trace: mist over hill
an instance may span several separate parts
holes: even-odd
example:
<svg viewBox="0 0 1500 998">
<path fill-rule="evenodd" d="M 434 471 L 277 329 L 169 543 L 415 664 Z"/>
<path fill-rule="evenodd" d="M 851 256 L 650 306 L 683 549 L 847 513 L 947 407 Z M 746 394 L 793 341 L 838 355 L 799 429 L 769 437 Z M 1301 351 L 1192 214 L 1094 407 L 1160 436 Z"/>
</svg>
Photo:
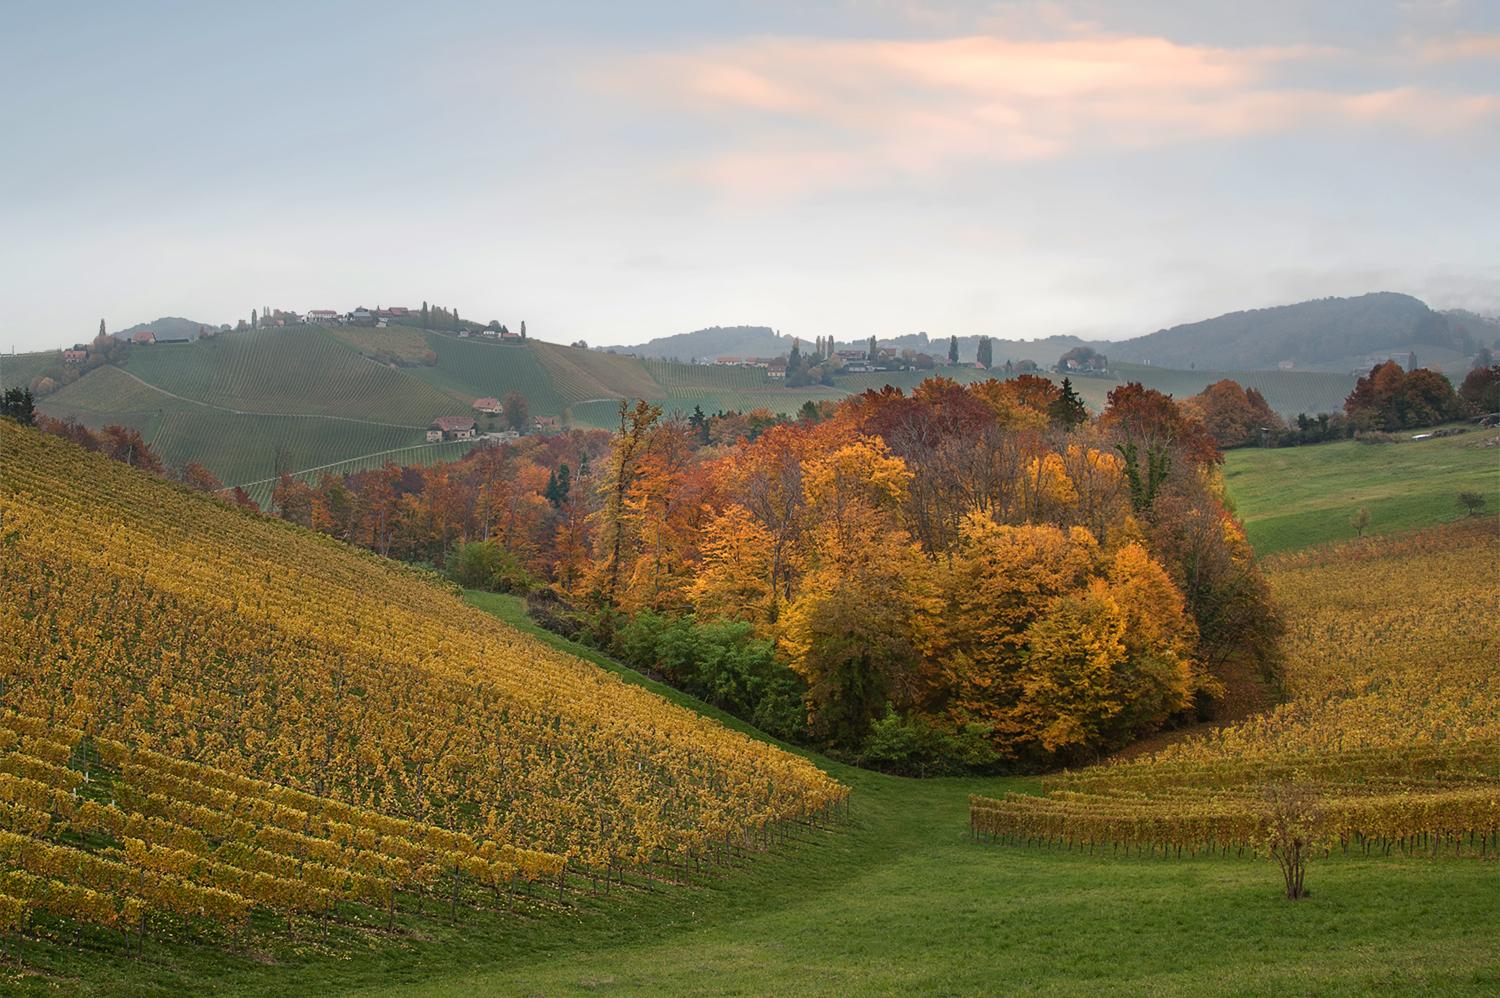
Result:
<svg viewBox="0 0 1500 998">
<path fill-rule="evenodd" d="M 713 362 L 719 356 L 776 357 L 787 353 L 798 338 L 804 350 L 816 340 L 817 332 L 807 336 L 780 335 L 770 327 L 750 326 L 715 327 L 655 339 L 643 344 L 601 348 L 646 359 Z M 1054 363 L 1060 355 L 1077 346 L 1087 345 L 1106 352 L 1110 344 L 1104 341 L 1087 341 L 1074 336 L 1052 336 L 1047 338 L 1028 341 L 991 337 L 995 361 L 1031 359 L 1045 366 Z M 938 357 L 947 357 L 948 338 L 923 331 L 895 336 L 877 335 L 878 346 L 900 350 L 908 349 Z M 959 336 L 959 359 L 966 362 L 975 360 L 979 335 Z M 835 349 L 866 349 L 869 341 L 865 338 L 835 342 Z"/>
<path fill-rule="evenodd" d="M 1421 362 L 1453 367 L 1482 347 L 1500 349 L 1500 319 L 1463 310 L 1435 311 L 1419 299 L 1401 293 L 1379 292 L 1351 298 L 1326 298 L 1289 305 L 1235 312 L 1120 341 L 1090 340 L 1067 334 L 1027 340 L 991 335 L 994 362 L 1032 360 L 1047 368 L 1068 350 L 1087 345 L 1115 361 L 1175 369 L 1276 370 L 1281 362 L 1291 361 L 1295 369 L 1341 373 L 1368 369 L 1370 356 L 1413 351 Z M 643 358 L 711 361 L 720 356 L 772 357 L 786 354 L 794 339 L 765 326 L 714 327 L 609 349 Z M 879 345 L 947 357 L 948 336 L 918 332 L 896 336 L 877 335 Z M 959 336 L 959 360 L 975 361 L 979 335 Z M 865 349 L 867 338 L 836 342 L 837 349 Z M 805 350 L 818 334 L 800 336 Z"/>
<path fill-rule="evenodd" d="M 1469 312 L 1439 313 L 1410 295 L 1381 291 L 1351 298 L 1326 298 L 1289 305 L 1231 313 L 1112 344 L 1107 350 L 1110 359 L 1180 369 L 1192 366 L 1225 370 L 1274 369 L 1280 362 L 1291 361 L 1296 369 L 1348 372 L 1367 367 L 1370 354 L 1410 351 L 1445 362 L 1468 356 L 1482 346 L 1492 346 L 1500 326 L 1481 316 Z"/>
<path fill-rule="evenodd" d="M 776 356 L 790 350 L 794 337 L 780 336 L 772 327 L 756 326 L 715 326 L 686 333 L 652 339 L 644 344 L 608 347 L 604 349 L 648 359 L 676 360 L 686 362 L 706 360 L 711 363 L 718 356 Z"/>
</svg>

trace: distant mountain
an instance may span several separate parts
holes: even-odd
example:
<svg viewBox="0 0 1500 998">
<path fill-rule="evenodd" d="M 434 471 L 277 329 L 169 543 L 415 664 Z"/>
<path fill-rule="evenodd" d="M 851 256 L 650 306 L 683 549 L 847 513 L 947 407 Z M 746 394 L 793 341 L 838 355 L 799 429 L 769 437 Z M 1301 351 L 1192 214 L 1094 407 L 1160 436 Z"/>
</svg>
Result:
<svg viewBox="0 0 1500 998">
<path fill-rule="evenodd" d="M 644 344 L 602 348 L 647 359 L 679 360 L 687 363 L 693 359 L 712 361 L 719 356 L 773 357 L 787 354 L 795 337 L 779 335 L 771 327 L 736 326 L 732 327 L 714 327 L 652 340 Z M 1077 346 L 1088 345 L 1107 353 L 1111 345 L 1102 341 L 1087 341 L 1071 336 L 1054 336 L 1043 340 L 1023 341 L 992 338 L 993 354 L 997 365 L 1009 360 L 1031 359 L 1044 366 L 1055 363 L 1060 355 Z M 940 336 L 930 337 L 925 331 L 897 336 L 878 336 L 878 346 L 900 350 L 910 349 L 937 357 L 947 357 L 948 339 Z M 962 361 L 975 361 L 979 335 L 959 337 L 959 356 Z M 865 349 L 868 344 L 868 338 L 835 342 L 835 349 Z M 816 335 L 801 338 L 804 350 L 816 340 Z"/>
<path fill-rule="evenodd" d="M 163 317 L 152 322 L 140 323 L 127 329 L 115 331 L 113 335 L 123 338 L 128 338 L 136 332 L 149 330 L 159 335 L 164 334 L 173 336 L 184 335 L 196 340 L 200 326 L 214 331 L 220 328 L 218 324 L 194 321 L 178 317 Z"/>
<path fill-rule="evenodd" d="M 718 356 L 764 356 L 773 357 L 786 352 L 791 348 L 793 336 L 780 336 L 771 327 L 751 326 L 714 327 L 658 338 L 640 345 L 610 346 L 603 349 L 647 359 L 677 360 L 687 363 L 706 360 L 711 363 Z"/>
<path fill-rule="evenodd" d="M 1295 369 L 1346 372 L 1368 366 L 1370 355 L 1411 351 L 1440 363 L 1455 364 L 1500 335 L 1500 327 L 1487 326 L 1488 320 L 1472 313 L 1438 313 L 1413 296 L 1381 291 L 1353 298 L 1327 298 L 1290 305 L 1232 313 L 1112 344 L 1104 350 L 1112 360 L 1181 369 L 1192 367 L 1222 370 L 1260 370 L 1276 368 L 1280 362 L 1291 361 Z"/>
</svg>

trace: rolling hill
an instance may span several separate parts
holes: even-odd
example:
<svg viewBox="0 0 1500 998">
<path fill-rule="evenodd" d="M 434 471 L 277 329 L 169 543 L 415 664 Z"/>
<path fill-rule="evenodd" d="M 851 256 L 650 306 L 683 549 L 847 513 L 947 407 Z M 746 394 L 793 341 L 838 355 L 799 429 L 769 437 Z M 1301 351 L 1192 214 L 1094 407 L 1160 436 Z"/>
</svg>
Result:
<svg viewBox="0 0 1500 998">
<path fill-rule="evenodd" d="M 278 521 L 253 516 L 0 420 L 0 504 L 7 526 L 0 578 L 10 640 L 0 647 L 6 882 L 1 902 L 11 991 L 82 996 L 584 994 L 991 994 L 1018 980 L 1054 996 L 1361 995 L 1394 981 L 1393 993 L 1490 996 L 1500 975 L 1495 952 L 1494 835 L 1456 836 L 1419 805 L 1381 838 L 1330 839 L 1311 863 L 1312 897 L 1285 901 L 1264 848 L 1161 849 L 1204 821 L 1203 809 L 1175 825 L 1137 825 L 1161 840 L 1145 854 L 1048 831 L 1004 840 L 975 834 L 972 798 L 1034 797 L 1046 787 L 1030 777 L 899 778 L 773 747 L 765 736 L 525 622 L 515 597 L 471 591 L 463 603 L 419 574 Z M 1343 668 L 1362 689 L 1302 690 L 1272 714 L 1183 745 L 1180 754 L 1256 747 L 1256 768 L 1331 761 L 1304 747 L 1377 736 L 1394 739 L 1426 722 L 1425 738 L 1475 742 L 1493 770 L 1494 713 L 1487 701 L 1450 712 L 1457 671 L 1485 680 L 1494 639 L 1493 532 L 1482 549 L 1453 551 L 1417 537 L 1403 549 L 1354 559 L 1323 551 L 1278 573 L 1295 626 L 1291 676 L 1305 686 Z M 818 798 L 847 789 L 845 820 L 829 824 Z M 1111 802 L 1128 807 L 1146 794 L 1131 789 Z M 1148 761 L 1110 773 L 1139 778 Z M 1438 781 L 1402 778 L 1403 793 Z"/>
<path fill-rule="evenodd" d="M 437 416 L 469 415 L 475 398 L 523 394 L 533 415 L 559 418 L 565 428 L 613 428 L 620 398 L 648 398 L 670 412 L 768 409 L 774 413 L 795 413 L 807 399 L 832 399 L 888 385 L 911 389 L 932 373 L 966 381 L 990 377 L 990 372 L 964 367 L 837 376 L 834 387 L 785 388 L 755 368 L 683 364 L 533 341 L 506 343 L 408 327 L 376 328 L 303 326 L 222 333 L 208 340 L 134 348 L 121 367 L 101 366 L 39 400 L 42 413 L 94 427 L 117 422 L 138 429 L 170 465 L 199 461 L 229 485 L 246 485 L 261 500 L 279 450 L 297 473 L 367 467 L 389 458 L 408 463 L 455 455 L 464 444 L 426 445 L 424 428 Z M 1336 410 L 1354 383 L 1347 374 L 1290 371 L 1177 370 L 1153 366 L 1120 365 L 1120 376 L 1183 398 L 1226 376 L 1263 391 L 1274 410 L 1288 414 Z M 0 359 L 0 381 L 12 386 L 60 368 L 55 351 Z M 1120 379 L 1084 377 L 1073 382 L 1087 405 L 1097 412 Z M 1054 350 L 1059 344 L 1047 341 L 1020 345 Z M 498 420 L 486 418 L 481 430 L 501 429 Z"/>
<path fill-rule="evenodd" d="M 1325 298 L 1292 305 L 1236 312 L 1112 344 L 1106 350 L 1112 360 L 1175 368 L 1210 367 L 1228 371 L 1276 369 L 1280 362 L 1291 361 L 1296 369 L 1343 373 L 1369 369 L 1369 355 L 1412 351 L 1418 354 L 1419 363 L 1434 362 L 1452 366 L 1500 336 L 1500 327 L 1491 327 L 1486 338 L 1483 318 L 1466 312 L 1451 318 L 1409 295 L 1381 292 L 1350 298 Z"/>
</svg>

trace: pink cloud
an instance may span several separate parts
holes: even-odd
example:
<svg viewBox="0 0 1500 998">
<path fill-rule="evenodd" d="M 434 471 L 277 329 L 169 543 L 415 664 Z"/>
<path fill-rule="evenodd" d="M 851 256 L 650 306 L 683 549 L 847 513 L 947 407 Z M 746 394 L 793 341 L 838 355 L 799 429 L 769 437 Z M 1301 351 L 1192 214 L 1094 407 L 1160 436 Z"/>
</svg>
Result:
<svg viewBox="0 0 1500 998">
<path fill-rule="evenodd" d="M 1448 62 L 1474 58 L 1491 58 L 1500 57 L 1500 34 L 1486 35 L 1462 34 L 1429 41 L 1422 49 L 1423 58 L 1433 62 Z"/>
<path fill-rule="evenodd" d="M 1271 132 L 1321 123 L 1367 124 L 1384 120 L 1434 130 L 1459 128 L 1500 109 L 1496 97 L 1431 93 L 1413 88 L 1354 94 L 1277 87 L 1271 78 L 1279 64 L 1327 58 L 1335 53 L 1305 48 L 1228 49 L 1176 44 L 1165 39 L 1100 37 L 1020 42 L 992 36 L 929 41 L 758 39 L 643 57 L 612 68 L 609 86 L 697 116 L 724 130 L 726 147 L 681 169 L 684 176 L 731 192 L 774 195 L 938 173 L 966 163 L 1038 160 L 1105 149 L 1141 147 Z"/>
</svg>

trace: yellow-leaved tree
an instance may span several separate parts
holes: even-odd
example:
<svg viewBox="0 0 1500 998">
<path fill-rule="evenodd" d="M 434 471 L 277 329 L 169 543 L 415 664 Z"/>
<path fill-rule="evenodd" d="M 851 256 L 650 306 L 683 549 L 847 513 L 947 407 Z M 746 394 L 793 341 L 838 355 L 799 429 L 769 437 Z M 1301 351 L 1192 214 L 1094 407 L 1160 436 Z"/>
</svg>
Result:
<svg viewBox="0 0 1500 998">
<path fill-rule="evenodd" d="M 962 542 L 950 568 L 940 574 L 943 607 L 924 661 L 914 706 L 931 721 L 947 726 L 977 723 L 990 731 L 996 749 L 1013 758 L 1046 755 L 1075 758 L 1126 743 L 1190 705 L 1194 692 L 1212 683 L 1191 656 L 1196 637 L 1181 596 L 1161 566 L 1138 543 L 1126 542 L 1111 558 L 1102 551 L 1091 532 L 1079 526 L 1066 531 L 1050 526 L 1002 526 L 981 515 L 970 515 L 962 525 Z"/>
<path fill-rule="evenodd" d="M 911 472 L 877 440 L 862 437 L 810 457 L 803 465 L 809 567 L 785 616 L 782 644 L 790 665 L 808 682 L 809 723 L 815 733 L 837 747 L 857 749 L 890 700 L 906 700 L 912 664 L 917 660 L 934 612 L 927 561 L 900 524 L 899 513 Z"/>
</svg>

